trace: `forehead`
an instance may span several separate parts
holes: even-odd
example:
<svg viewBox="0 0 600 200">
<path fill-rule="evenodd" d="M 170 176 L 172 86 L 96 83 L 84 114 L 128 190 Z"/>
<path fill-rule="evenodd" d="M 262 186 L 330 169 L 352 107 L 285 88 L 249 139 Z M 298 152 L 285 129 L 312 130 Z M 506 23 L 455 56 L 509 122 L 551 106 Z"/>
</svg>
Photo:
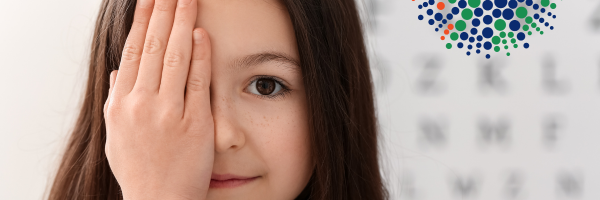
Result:
<svg viewBox="0 0 600 200">
<path fill-rule="evenodd" d="M 297 59 L 298 55 L 293 28 L 287 10 L 283 4 L 276 0 L 198 0 L 198 15 L 196 27 L 204 28 L 209 34 L 211 41 L 213 60 L 213 64 L 221 64 L 246 55 L 268 51 L 269 52 L 280 52 L 291 56 Z"/>
</svg>

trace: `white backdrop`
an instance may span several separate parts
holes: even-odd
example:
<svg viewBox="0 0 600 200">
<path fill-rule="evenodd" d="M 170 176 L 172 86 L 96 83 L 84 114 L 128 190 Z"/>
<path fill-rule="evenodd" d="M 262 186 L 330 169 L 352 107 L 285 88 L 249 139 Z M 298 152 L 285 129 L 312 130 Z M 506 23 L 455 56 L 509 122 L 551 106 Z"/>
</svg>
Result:
<svg viewBox="0 0 600 200">
<path fill-rule="evenodd" d="M 368 33 L 376 85 L 382 137 L 383 166 L 393 199 L 584 199 L 589 200 L 600 199 L 600 145 L 595 144 L 600 140 L 600 19 L 600 0 L 559 1 L 555 12 L 558 18 L 551 21 L 556 28 L 542 36 L 528 37 L 531 48 L 512 51 L 510 57 L 494 54 L 489 61 L 482 56 L 466 56 L 465 51 L 456 49 L 447 50 L 432 26 L 416 18 L 424 12 L 416 7 L 421 0 L 367 0 L 361 6 L 370 15 Z M 86 78 L 90 36 L 100 0 L 84 1 L 66 0 L 50 1 L 34 0 L 30 1 L 0 1 L 0 95 L 0 199 L 41 199 L 49 181 L 56 169 L 57 161 L 77 113 Z"/>
</svg>

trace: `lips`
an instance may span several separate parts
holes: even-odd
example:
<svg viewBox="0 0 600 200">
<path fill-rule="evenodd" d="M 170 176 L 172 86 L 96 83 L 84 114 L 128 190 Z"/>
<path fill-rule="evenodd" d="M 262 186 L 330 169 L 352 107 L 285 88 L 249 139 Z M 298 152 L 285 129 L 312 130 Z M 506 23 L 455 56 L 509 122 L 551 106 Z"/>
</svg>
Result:
<svg viewBox="0 0 600 200">
<path fill-rule="evenodd" d="M 248 177 L 229 174 L 212 174 L 209 188 L 231 188 L 243 185 L 253 181 L 260 177 L 259 176 L 253 177 Z"/>
</svg>

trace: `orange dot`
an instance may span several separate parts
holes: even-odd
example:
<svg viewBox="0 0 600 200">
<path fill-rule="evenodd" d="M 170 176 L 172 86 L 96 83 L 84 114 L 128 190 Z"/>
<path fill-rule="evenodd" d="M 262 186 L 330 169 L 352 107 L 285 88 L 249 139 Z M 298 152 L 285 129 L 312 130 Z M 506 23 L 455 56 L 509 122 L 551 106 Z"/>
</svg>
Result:
<svg viewBox="0 0 600 200">
<path fill-rule="evenodd" d="M 453 24 L 448 24 L 448 28 L 449 30 L 453 30 L 454 26 Z"/>
<path fill-rule="evenodd" d="M 443 10 L 445 8 L 445 4 L 443 2 L 439 2 L 437 5 L 437 7 L 439 10 Z"/>
<path fill-rule="evenodd" d="M 441 36 L 441 40 L 445 40 L 445 36 Z"/>
<path fill-rule="evenodd" d="M 448 35 L 449 34 L 449 30 L 447 28 L 444 32 L 445 35 Z"/>
</svg>

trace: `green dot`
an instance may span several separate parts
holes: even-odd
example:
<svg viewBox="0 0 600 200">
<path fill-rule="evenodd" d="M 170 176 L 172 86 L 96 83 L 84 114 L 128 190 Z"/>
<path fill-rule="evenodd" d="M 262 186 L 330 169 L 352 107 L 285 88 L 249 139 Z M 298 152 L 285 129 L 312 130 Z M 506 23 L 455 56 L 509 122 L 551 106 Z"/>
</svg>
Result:
<svg viewBox="0 0 600 200">
<path fill-rule="evenodd" d="M 524 25 L 522 29 L 525 31 L 528 31 L 529 29 L 529 25 Z"/>
<path fill-rule="evenodd" d="M 495 30 L 501 31 L 505 29 L 506 27 L 506 23 L 503 19 L 499 19 L 495 21 L 494 26 L 497 29 Z"/>
<path fill-rule="evenodd" d="M 514 33 L 513 32 L 509 32 L 508 35 L 509 39 L 510 38 L 514 37 Z"/>
<path fill-rule="evenodd" d="M 512 40 L 511 38 L 511 43 L 515 44 L 516 43 L 516 39 L 514 37 Z"/>
<path fill-rule="evenodd" d="M 510 53 L 508 51 L 506 55 L 509 56 L 510 56 Z"/>
<path fill-rule="evenodd" d="M 502 32 L 498 35 L 502 38 L 506 37 L 506 33 L 504 32 Z"/>
<path fill-rule="evenodd" d="M 492 38 L 492 43 L 496 45 L 499 44 L 501 39 L 499 38 L 501 37 L 495 36 L 493 37 Z"/>
<path fill-rule="evenodd" d="M 451 40 L 456 41 L 459 37 L 458 33 L 454 32 L 450 34 L 450 36 Z"/>
<path fill-rule="evenodd" d="M 508 49 L 509 47 L 510 46 L 506 45 L 505 44 L 504 49 Z"/>
<path fill-rule="evenodd" d="M 495 52 L 498 52 L 502 49 L 498 46 L 495 46 L 494 49 Z"/>
<path fill-rule="evenodd" d="M 528 35 L 532 35 L 532 32 L 530 31 L 529 30 Z"/>
<path fill-rule="evenodd" d="M 504 38 L 502 41 L 503 44 L 506 44 L 507 42 L 506 38 L 505 40 Z"/>
<path fill-rule="evenodd" d="M 556 4 L 555 3 L 551 3 L 553 4 L 550 4 L 551 9 L 555 9 L 556 8 Z"/>
<path fill-rule="evenodd" d="M 533 22 L 533 18 L 530 16 L 529 16 L 525 18 L 525 20 L 527 24 L 531 24 Z"/>
<path fill-rule="evenodd" d="M 549 0 L 542 0 L 541 3 L 541 4 L 543 7 L 547 7 L 550 3 Z"/>
<path fill-rule="evenodd" d="M 519 18 L 523 18 L 527 17 L 527 13 L 528 13 L 526 8 L 524 7 L 520 7 L 516 9 L 516 16 Z"/>
<path fill-rule="evenodd" d="M 468 0 L 468 5 L 473 8 L 475 8 L 479 7 L 480 3 L 480 0 Z"/>
<path fill-rule="evenodd" d="M 473 11 L 471 9 L 467 8 L 466 8 L 462 11 L 461 15 L 464 20 L 469 20 L 471 19 L 473 15 Z"/>
<path fill-rule="evenodd" d="M 462 20 L 460 20 L 455 23 L 455 28 L 459 31 L 464 31 L 466 28 L 466 23 Z"/>
<path fill-rule="evenodd" d="M 540 31 L 540 27 L 538 27 L 537 26 L 536 31 Z"/>
<path fill-rule="evenodd" d="M 456 1 L 457 0 L 448 0 L 449 3 L 454 4 Z"/>
<path fill-rule="evenodd" d="M 536 28 L 537 26 L 537 24 L 536 23 L 532 23 L 531 26 L 532 28 Z"/>
<path fill-rule="evenodd" d="M 514 44 L 513 46 L 514 48 L 518 48 L 518 44 Z"/>
<path fill-rule="evenodd" d="M 545 32 L 541 31 L 540 34 L 543 35 L 544 33 Z"/>
<path fill-rule="evenodd" d="M 446 46 L 447 49 L 451 49 L 452 48 L 452 44 L 451 43 L 447 43 Z"/>
</svg>

